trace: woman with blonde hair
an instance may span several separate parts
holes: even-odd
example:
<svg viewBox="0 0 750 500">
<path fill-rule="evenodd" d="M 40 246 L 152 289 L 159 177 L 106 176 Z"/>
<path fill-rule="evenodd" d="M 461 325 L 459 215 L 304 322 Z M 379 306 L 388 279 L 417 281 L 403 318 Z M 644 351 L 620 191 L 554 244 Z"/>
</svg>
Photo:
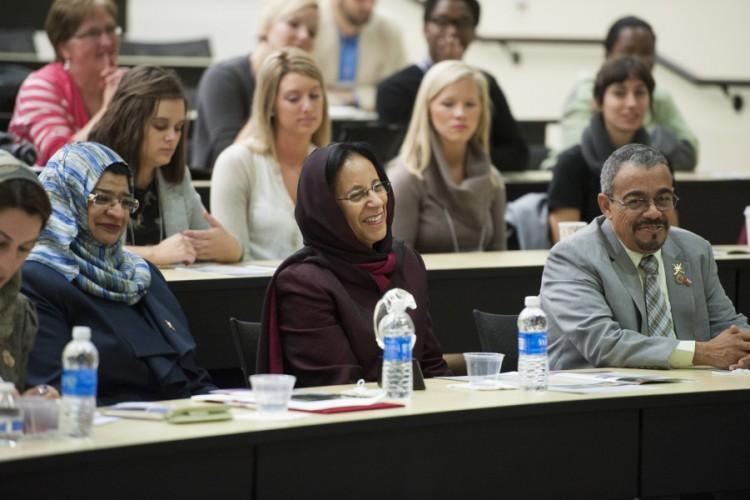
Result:
<svg viewBox="0 0 750 500">
<path fill-rule="evenodd" d="M 318 0 L 267 0 L 260 20 L 258 32 L 258 43 L 253 52 L 223 61 L 208 69 L 202 76 L 196 95 L 196 105 L 198 116 L 192 138 L 190 164 L 195 167 L 212 168 L 219 154 L 234 141 L 238 133 L 251 115 L 257 75 L 261 65 L 269 54 L 284 47 L 296 47 L 311 53 L 318 26 Z"/>
<path fill-rule="evenodd" d="M 482 73 L 460 61 L 451 60 L 437 63 L 427 72 L 418 92 L 413 113 L 404 143 L 389 172 L 394 193 L 399 200 L 393 227 L 393 236 L 405 241 L 420 253 L 503 250 L 507 247 L 504 216 L 506 199 L 504 183 L 497 170 L 492 166 L 489 154 L 490 107 L 486 80 Z"/>
<path fill-rule="evenodd" d="M 245 259 L 282 259 L 302 247 L 302 237 L 294 218 L 294 207 L 297 196 L 297 184 L 305 157 L 317 146 L 324 146 L 330 142 L 330 121 L 327 109 L 327 102 L 321 71 L 308 53 L 294 48 L 287 48 L 270 54 L 260 68 L 253 103 L 253 114 L 233 145 L 224 150 L 217 159 L 211 182 L 211 213 L 239 239 Z"/>
</svg>

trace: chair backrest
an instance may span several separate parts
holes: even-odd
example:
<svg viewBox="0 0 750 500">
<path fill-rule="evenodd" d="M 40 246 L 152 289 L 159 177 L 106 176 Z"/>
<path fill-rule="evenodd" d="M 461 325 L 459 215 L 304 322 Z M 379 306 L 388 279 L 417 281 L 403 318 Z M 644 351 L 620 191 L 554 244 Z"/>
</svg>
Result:
<svg viewBox="0 0 750 500">
<path fill-rule="evenodd" d="M 518 366 L 518 354 L 517 325 L 518 315 L 506 315 L 489 313 L 474 309 L 473 313 L 482 351 L 487 352 L 499 352 L 505 354 L 501 370 L 503 372 L 512 371 L 516 371 Z"/>
<path fill-rule="evenodd" d="M 260 332 L 260 323 L 242 321 L 232 317 L 230 320 L 230 329 L 243 373 L 246 386 L 249 387 L 249 376 L 255 374 L 258 347 Z"/>
<path fill-rule="evenodd" d="M 341 120 L 334 120 L 332 127 L 332 139 L 336 142 L 366 142 L 375 153 L 378 160 L 384 165 L 397 155 L 407 129 L 402 125 L 368 121 L 364 122 Z"/>
<path fill-rule="evenodd" d="M 29 53 L 36 54 L 36 47 L 34 41 L 34 31 L 30 29 L 14 29 L 10 30 L 0 29 L 0 52 L 19 53 Z"/>
<path fill-rule="evenodd" d="M 209 39 L 203 38 L 194 40 L 178 41 L 144 42 L 126 39 L 121 42 L 120 55 L 157 56 L 200 57 L 211 57 L 212 53 Z"/>
</svg>

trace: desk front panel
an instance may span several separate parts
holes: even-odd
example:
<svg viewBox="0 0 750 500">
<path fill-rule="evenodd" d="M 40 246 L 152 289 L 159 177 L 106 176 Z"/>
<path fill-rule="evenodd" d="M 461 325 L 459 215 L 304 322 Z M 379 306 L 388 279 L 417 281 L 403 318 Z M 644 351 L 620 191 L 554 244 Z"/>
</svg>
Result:
<svg viewBox="0 0 750 500">
<path fill-rule="evenodd" d="M 750 443 L 748 428 L 750 421 L 750 400 L 747 391 L 727 394 L 702 394 L 698 397 L 674 398 L 670 404 L 649 407 L 642 409 L 641 495 L 646 497 L 667 495 L 673 492 L 694 493 L 719 491 L 750 490 L 750 476 L 746 458 Z M 744 496 L 734 498 L 749 498 Z"/>
<path fill-rule="evenodd" d="M 498 408 L 442 415 L 428 415 L 392 422 L 374 422 L 371 429 L 362 428 L 352 432 L 259 444 L 257 454 L 257 500 L 286 498 L 305 499 L 338 498 L 380 499 L 453 498 L 633 498 L 637 496 L 638 468 L 638 409 L 591 411 L 562 410 L 554 405 L 544 409 L 536 408 L 531 411 Z"/>
<path fill-rule="evenodd" d="M 430 307 L 434 330 L 444 352 L 467 352 L 480 350 L 472 313 L 473 309 L 502 314 L 516 314 L 521 310 L 524 296 L 538 294 L 543 267 L 539 265 L 526 265 L 517 267 L 504 267 L 469 269 L 439 269 L 428 271 Z M 260 321 L 263 301 L 269 277 L 250 278 L 227 278 L 169 281 L 169 285 L 183 307 L 198 347 L 198 359 L 210 371 L 239 369 L 239 360 L 229 332 L 229 317 L 250 321 Z M 741 312 L 750 312 L 750 259 L 718 260 L 720 279 L 728 296 Z M 234 379 L 233 384 L 242 383 Z"/>
<path fill-rule="evenodd" d="M 80 452 L 0 463 L 0 498 L 7 499 L 75 499 L 96 498 L 119 499 L 172 498 L 249 498 L 254 484 L 255 464 L 254 449 L 247 438 L 235 435 L 212 437 L 208 439 L 185 440 L 119 448 L 89 450 L 85 442 L 81 443 Z M 150 425 L 169 425 L 152 421 Z"/>
</svg>

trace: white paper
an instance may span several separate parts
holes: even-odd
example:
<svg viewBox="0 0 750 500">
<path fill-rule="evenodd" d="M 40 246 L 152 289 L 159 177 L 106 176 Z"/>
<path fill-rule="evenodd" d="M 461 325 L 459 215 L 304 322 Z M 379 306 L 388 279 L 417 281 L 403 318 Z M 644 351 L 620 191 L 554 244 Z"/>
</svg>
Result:
<svg viewBox="0 0 750 500">
<path fill-rule="evenodd" d="M 276 267 L 249 264 L 245 265 L 201 264 L 202 265 L 187 267 L 176 267 L 175 270 L 183 270 L 194 271 L 232 276 L 271 276 L 275 271 Z"/>
<path fill-rule="evenodd" d="M 308 411 L 314 411 L 353 406 L 366 406 L 378 403 L 384 399 L 385 393 L 382 392 L 373 397 L 361 397 L 345 396 L 340 394 L 332 393 L 330 395 L 336 397 L 333 399 L 327 399 L 316 401 L 303 401 L 294 399 L 294 395 L 312 394 L 308 391 L 295 391 L 288 405 L 289 409 Z M 255 397 L 251 389 L 235 389 L 233 390 L 218 390 L 206 395 L 197 395 L 190 398 L 196 401 L 206 401 L 221 402 L 227 405 L 254 408 L 256 404 Z M 314 394 L 321 394 L 316 392 Z"/>
</svg>

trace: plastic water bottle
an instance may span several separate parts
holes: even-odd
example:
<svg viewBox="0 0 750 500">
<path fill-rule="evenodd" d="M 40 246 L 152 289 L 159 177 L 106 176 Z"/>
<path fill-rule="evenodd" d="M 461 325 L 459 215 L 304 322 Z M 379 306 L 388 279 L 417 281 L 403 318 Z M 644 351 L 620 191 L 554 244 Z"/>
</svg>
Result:
<svg viewBox="0 0 750 500">
<path fill-rule="evenodd" d="M 547 336 L 547 318 L 540 306 L 540 300 L 538 296 L 526 296 L 525 301 L 525 307 L 518 317 L 518 336 L 519 348 L 518 371 L 522 390 L 543 391 L 547 389 L 548 379 Z"/>
<path fill-rule="evenodd" d="M 96 398 L 98 355 L 97 349 L 90 340 L 91 336 L 90 328 L 83 326 L 74 326 L 72 333 L 73 339 L 67 344 L 63 352 L 62 401 L 61 430 L 66 434 L 73 437 L 87 437 L 91 434 L 96 403 Z"/>
<path fill-rule="evenodd" d="M 388 399 L 406 402 L 411 400 L 413 388 L 412 357 L 412 349 L 415 338 L 415 329 L 412 321 L 405 309 L 410 305 L 407 300 L 394 300 L 390 305 L 390 311 L 379 323 L 380 334 L 382 335 L 384 351 L 383 355 L 382 378 L 382 384 Z"/>
<path fill-rule="evenodd" d="M 23 411 L 19 407 L 14 384 L 9 382 L 0 382 L 0 447 L 5 446 L 15 446 L 16 442 L 22 437 L 24 424 Z"/>
</svg>

